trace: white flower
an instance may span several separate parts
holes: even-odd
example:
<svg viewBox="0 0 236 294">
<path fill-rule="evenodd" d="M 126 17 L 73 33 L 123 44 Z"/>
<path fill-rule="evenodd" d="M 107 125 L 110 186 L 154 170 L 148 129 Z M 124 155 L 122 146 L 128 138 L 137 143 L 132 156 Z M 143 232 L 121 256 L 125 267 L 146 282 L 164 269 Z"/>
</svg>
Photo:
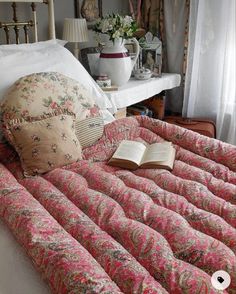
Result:
<svg viewBox="0 0 236 294">
<path fill-rule="evenodd" d="M 119 31 L 120 37 L 124 36 L 124 29 L 123 28 L 119 28 L 118 33 Z"/>
<path fill-rule="evenodd" d="M 109 29 L 109 21 L 106 19 L 105 19 L 101 21 L 99 28 L 100 28 L 102 33 L 106 33 Z"/>
<path fill-rule="evenodd" d="M 110 21 L 113 27 L 114 25 L 115 27 L 117 19 L 115 18 L 111 18 Z"/>
<path fill-rule="evenodd" d="M 122 22 L 123 26 L 127 27 L 131 27 L 130 26 L 133 20 L 132 17 L 126 15 L 123 19 Z"/>
<path fill-rule="evenodd" d="M 121 37 L 119 36 L 121 36 L 119 31 L 115 31 L 112 36 L 113 39 L 117 39 Z"/>
<path fill-rule="evenodd" d="M 126 33 L 128 37 L 132 37 L 133 35 L 133 31 L 131 29 L 126 32 Z"/>
<path fill-rule="evenodd" d="M 113 15 L 109 15 L 103 18 L 95 24 L 95 31 L 98 33 L 106 34 L 109 36 L 110 40 L 113 40 L 121 37 L 123 39 L 127 39 L 133 36 L 133 34 L 136 30 L 136 26 L 134 20 L 129 16 L 121 16 L 118 14 L 114 15 L 113 13 Z"/>
</svg>

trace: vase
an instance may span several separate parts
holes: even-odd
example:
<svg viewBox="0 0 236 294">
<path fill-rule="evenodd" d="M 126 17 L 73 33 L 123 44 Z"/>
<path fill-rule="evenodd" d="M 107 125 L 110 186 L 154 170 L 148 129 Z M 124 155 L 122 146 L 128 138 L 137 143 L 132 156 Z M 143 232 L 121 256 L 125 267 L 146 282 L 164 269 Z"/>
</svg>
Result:
<svg viewBox="0 0 236 294">
<path fill-rule="evenodd" d="M 132 39 L 134 42 L 136 50 L 135 55 L 133 59 L 129 56 L 128 50 L 125 48 L 125 44 L 123 39 L 119 38 L 114 40 L 114 42 L 107 42 L 101 52 L 99 60 L 99 74 L 107 74 L 110 79 L 111 79 L 112 85 L 121 86 L 128 82 L 130 78 L 133 68 L 137 60 L 139 53 L 139 45 L 138 41 L 134 38 Z"/>
</svg>

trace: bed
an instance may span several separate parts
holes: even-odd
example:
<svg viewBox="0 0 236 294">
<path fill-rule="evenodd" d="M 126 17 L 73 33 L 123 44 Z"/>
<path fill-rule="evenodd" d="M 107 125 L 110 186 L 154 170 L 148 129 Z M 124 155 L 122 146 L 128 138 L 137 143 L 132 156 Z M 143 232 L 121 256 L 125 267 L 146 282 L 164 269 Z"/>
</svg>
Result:
<svg viewBox="0 0 236 294">
<path fill-rule="evenodd" d="M 8 47 L 0 46 L 0 59 L 9 70 L 14 54 L 18 54 L 19 67 L 24 69 L 24 74 L 45 71 L 58 71 L 72 78 L 78 78 L 78 73 L 65 68 L 67 63 L 73 62 L 73 70 L 83 71 L 79 78 L 96 98 L 103 117 L 106 121 L 102 136 L 93 144 L 82 149 L 83 159 L 32 177 L 25 177 L 20 160 L 15 150 L 5 141 L 0 142 L 0 274 L 1 293 L 143 293 L 236 293 L 236 147 L 198 134 L 189 130 L 154 119 L 143 116 L 114 120 L 105 109 L 111 107 L 100 90 L 79 63 L 56 40 L 48 43 L 34 44 L 30 47 L 21 45 L 9 53 Z M 132 171 L 109 166 L 107 162 L 123 139 L 149 143 L 171 141 L 176 149 L 176 157 L 173 171 L 158 169 L 139 169 Z M 219 291 L 212 285 L 211 275 L 218 270 L 224 270 L 230 275 L 231 283 L 226 290 Z M 0 81 L 5 84 L 3 91 L 7 89 L 21 74 L 15 65 L 13 72 Z M 45 67 L 42 62 L 35 62 L 38 53 L 42 58 L 42 51 L 50 56 Z M 28 69 L 24 58 L 28 59 L 33 54 L 32 63 Z M 62 63 L 60 54 L 65 54 Z"/>
</svg>

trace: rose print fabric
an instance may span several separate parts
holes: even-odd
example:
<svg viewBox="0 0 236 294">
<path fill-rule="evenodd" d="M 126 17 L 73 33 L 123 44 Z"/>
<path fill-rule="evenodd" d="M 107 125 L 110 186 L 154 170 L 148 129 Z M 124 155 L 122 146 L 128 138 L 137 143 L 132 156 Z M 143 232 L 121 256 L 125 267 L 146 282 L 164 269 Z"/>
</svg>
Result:
<svg viewBox="0 0 236 294">
<path fill-rule="evenodd" d="M 0 158 L 2 162 L 0 166 L 0 215 L 24 247 L 44 279 L 48 281 L 53 293 L 218 293 L 236 293 L 236 147 L 200 135 L 188 130 L 156 120 L 144 117 L 134 117 L 115 121 L 105 127 L 104 134 L 98 143 L 83 150 L 83 160 L 64 167 L 55 169 L 42 176 L 24 178 L 18 159 L 6 146 L 0 148 Z M 148 143 L 160 142 L 164 140 L 172 141 L 176 150 L 176 158 L 173 171 L 154 169 L 139 169 L 132 171 L 108 166 L 107 162 L 123 138 Z M 225 270 L 231 275 L 231 285 L 224 291 L 219 292 L 211 285 L 211 275 L 218 270 Z M 9 156 L 8 163 L 5 156 Z"/>
<path fill-rule="evenodd" d="M 30 121 L 18 120 L 13 120 L 8 123 L 7 129 L 13 145 L 19 155 L 24 173 L 25 176 L 31 176 L 40 174 L 61 166 L 64 166 L 81 159 L 81 147 L 75 132 L 75 117 L 73 114 L 63 110 L 53 113 L 35 118 Z"/>
<path fill-rule="evenodd" d="M 11 119 L 27 118 L 29 116 L 38 116 L 60 109 L 65 109 L 70 112 L 73 112 L 81 120 L 86 118 L 95 116 L 99 113 L 99 109 L 93 98 L 84 87 L 82 84 L 68 77 L 56 72 L 43 72 L 39 73 L 34 73 L 21 78 L 12 85 L 1 103 L 1 109 L 3 120 L 5 123 Z"/>
<path fill-rule="evenodd" d="M 0 214 L 21 244 L 27 251 L 37 269 L 41 272 L 43 277 L 47 280 L 51 288 L 53 293 L 122 293 L 119 289 L 102 268 L 88 252 L 85 248 L 81 245 L 57 223 L 55 219 L 40 205 L 24 187 L 19 184 L 16 180 L 4 166 L 0 164 L 0 204 Z"/>
<path fill-rule="evenodd" d="M 5 127 L 9 122 L 10 120 L 21 119 L 30 120 L 30 117 L 37 117 L 63 109 L 74 113 L 77 122 L 84 121 L 90 118 L 101 117 L 100 110 L 91 94 L 86 90 L 82 84 L 68 77 L 56 72 L 43 72 L 39 73 L 36 73 L 25 76 L 16 81 L 9 89 L 0 105 L 0 128 L 0 132 L 4 132 Z M 5 136 L 11 143 L 11 136 L 5 131 Z"/>
</svg>

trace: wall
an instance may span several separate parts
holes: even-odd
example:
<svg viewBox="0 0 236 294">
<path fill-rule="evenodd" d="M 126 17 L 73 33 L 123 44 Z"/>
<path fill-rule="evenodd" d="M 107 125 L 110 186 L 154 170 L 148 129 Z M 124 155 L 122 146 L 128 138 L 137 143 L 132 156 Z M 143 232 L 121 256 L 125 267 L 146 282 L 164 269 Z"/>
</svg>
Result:
<svg viewBox="0 0 236 294">
<path fill-rule="evenodd" d="M 124 14 L 122 15 L 129 13 L 128 4 L 128 0 L 103 0 L 102 3 L 103 12 L 103 16 L 105 16 L 107 14 L 113 13 L 113 12 L 121 14 Z M 89 36 L 90 42 L 85 44 L 85 43 L 80 44 L 80 48 L 92 46 L 96 46 L 96 43 L 95 34 L 93 31 L 89 30 Z M 82 5 L 83 0 L 80 0 L 80 8 Z"/>
<path fill-rule="evenodd" d="M 54 0 L 55 14 L 55 19 L 57 38 L 62 38 L 63 23 L 64 17 L 74 17 L 74 0 Z M 128 0 L 103 0 L 103 15 L 114 12 L 124 14 L 128 13 Z M 44 4 L 37 4 L 38 19 L 39 27 L 39 40 L 47 40 L 47 6 Z M 12 11 L 10 7 L 11 3 L 0 3 L 0 21 L 8 21 L 12 19 Z M 32 19 L 31 14 L 31 10 L 28 5 L 20 3 L 16 5 L 18 5 L 18 15 L 19 20 L 28 20 Z M 91 45 L 95 42 L 93 41 L 94 37 L 90 31 L 90 43 L 86 44 L 82 44 L 82 47 Z M 5 43 L 5 36 L 1 28 L 0 33 L 0 43 Z M 80 0 L 80 7 L 81 7 L 83 0 Z M 11 35 L 14 36 L 14 34 Z"/>
</svg>

